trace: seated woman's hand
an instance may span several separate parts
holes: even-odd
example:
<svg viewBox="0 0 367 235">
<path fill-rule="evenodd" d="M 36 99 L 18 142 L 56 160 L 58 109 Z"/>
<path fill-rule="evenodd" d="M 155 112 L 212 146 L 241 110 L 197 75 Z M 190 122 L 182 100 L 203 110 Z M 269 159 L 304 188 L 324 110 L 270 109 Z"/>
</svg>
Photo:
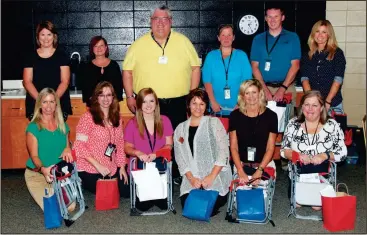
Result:
<svg viewBox="0 0 367 235">
<path fill-rule="evenodd" d="M 110 174 L 110 172 L 109 168 L 99 163 L 95 166 L 97 171 L 104 177 L 109 174 Z"/>
<path fill-rule="evenodd" d="M 299 157 L 300 161 L 304 164 L 307 165 L 311 163 L 311 160 L 309 156 L 305 154 L 300 154 Z"/>
<path fill-rule="evenodd" d="M 147 162 L 151 162 L 155 160 L 156 158 L 156 154 L 152 153 L 147 155 L 149 156 L 148 157 Z"/>
<path fill-rule="evenodd" d="M 211 187 L 215 179 L 216 178 L 212 175 L 211 174 L 207 175 L 202 181 L 202 184 L 203 188 L 207 189 L 207 188 Z"/>
<path fill-rule="evenodd" d="M 146 154 L 140 151 L 139 150 L 137 154 L 136 154 L 140 161 L 147 162 L 149 158 L 150 157 Z"/>
<path fill-rule="evenodd" d="M 190 183 L 192 186 L 193 187 L 197 189 L 199 189 L 201 187 L 202 183 L 202 182 L 199 178 L 193 177 L 189 180 L 190 182 Z"/>
<path fill-rule="evenodd" d="M 59 158 L 61 158 L 68 163 L 74 162 L 72 161 L 74 160 L 72 155 L 71 148 L 67 147 L 67 149 L 66 147 L 62 153 Z"/>
<path fill-rule="evenodd" d="M 318 154 L 312 157 L 314 158 L 311 159 L 311 163 L 315 165 L 318 165 L 325 161 L 327 158 L 327 156 L 325 159 L 324 154 Z"/>
<path fill-rule="evenodd" d="M 251 183 L 251 184 L 255 186 L 259 184 L 260 183 L 260 179 L 262 175 L 262 171 L 258 170 L 257 169 L 253 175 L 252 174 L 252 179 L 258 178 L 260 178 L 256 180 Z"/>
<path fill-rule="evenodd" d="M 120 167 L 120 168 L 119 172 L 120 178 L 121 181 L 123 176 L 124 180 L 124 184 L 128 184 L 128 177 L 124 166 Z"/>
<path fill-rule="evenodd" d="M 242 170 L 238 172 L 238 177 L 239 179 L 241 184 L 248 183 L 249 180 L 247 174 L 241 169 Z"/>
<path fill-rule="evenodd" d="M 55 165 L 52 165 L 48 167 L 41 167 L 41 172 L 44 176 L 47 182 L 50 183 L 53 181 L 53 175 L 51 173 L 51 168 Z"/>
</svg>

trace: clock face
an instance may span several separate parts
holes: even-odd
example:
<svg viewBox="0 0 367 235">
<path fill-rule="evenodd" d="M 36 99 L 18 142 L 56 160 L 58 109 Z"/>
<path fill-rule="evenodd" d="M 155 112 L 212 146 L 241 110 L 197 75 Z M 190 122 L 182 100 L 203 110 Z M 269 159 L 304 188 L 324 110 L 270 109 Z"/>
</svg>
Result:
<svg viewBox="0 0 367 235">
<path fill-rule="evenodd" d="M 259 28 L 259 24 L 258 20 L 255 16 L 251 15 L 245 15 L 240 19 L 239 23 L 239 27 L 242 33 L 246 35 L 251 35 L 255 33 L 258 29 Z"/>
</svg>

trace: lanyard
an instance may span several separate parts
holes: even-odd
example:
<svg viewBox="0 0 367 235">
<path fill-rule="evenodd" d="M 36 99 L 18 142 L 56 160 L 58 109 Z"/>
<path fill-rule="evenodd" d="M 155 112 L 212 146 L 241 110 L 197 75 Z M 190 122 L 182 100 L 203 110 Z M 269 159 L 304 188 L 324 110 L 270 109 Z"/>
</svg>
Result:
<svg viewBox="0 0 367 235">
<path fill-rule="evenodd" d="M 266 32 L 266 49 L 268 56 L 269 57 L 276 44 L 277 44 L 281 36 L 281 34 L 279 34 L 279 35 L 271 48 L 269 52 L 268 45 L 268 32 Z"/>
<path fill-rule="evenodd" d="M 162 47 L 154 37 L 153 32 L 151 32 L 151 36 L 152 38 L 162 50 L 162 56 L 164 56 L 164 51 L 168 42 L 169 41 L 171 32 L 169 34 L 167 38 L 163 48 Z"/>
<path fill-rule="evenodd" d="M 228 73 L 231 60 L 233 49 L 234 48 L 232 48 L 228 64 L 228 66 L 226 69 L 225 63 L 223 58 L 223 54 L 221 49 L 221 57 L 223 64 L 225 72 L 226 78 L 225 76 L 226 80 L 226 88 L 228 84 Z"/>
<path fill-rule="evenodd" d="M 152 146 L 152 141 L 151 141 L 149 132 L 146 125 L 145 120 L 144 121 L 144 125 L 145 129 L 148 139 L 150 147 L 152 152 L 154 151 L 154 149 L 156 142 L 156 129 L 154 124 L 154 141 Z"/>
<path fill-rule="evenodd" d="M 107 129 L 109 133 L 109 138 L 110 136 L 109 141 L 109 143 L 114 144 L 115 141 L 115 136 L 116 136 L 115 133 L 116 129 L 112 126 L 113 130 L 113 139 L 114 141 L 112 142 L 111 143 L 112 138 L 111 135 L 112 137 L 110 129 L 107 125 L 107 123 L 108 122 L 104 121 L 104 124 Z"/>
<path fill-rule="evenodd" d="M 314 133 L 314 134 L 311 144 L 309 139 L 308 136 L 308 132 L 306 123 L 305 121 L 305 126 L 307 137 L 307 141 L 308 139 L 309 146 L 314 145 L 314 141 L 316 134 L 319 123 L 318 121 L 318 123 Z"/>
</svg>

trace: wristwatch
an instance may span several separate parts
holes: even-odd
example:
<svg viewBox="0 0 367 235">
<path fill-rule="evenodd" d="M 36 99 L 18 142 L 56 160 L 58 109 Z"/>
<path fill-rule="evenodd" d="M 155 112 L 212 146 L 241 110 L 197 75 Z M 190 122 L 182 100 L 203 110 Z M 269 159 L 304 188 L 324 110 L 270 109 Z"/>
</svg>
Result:
<svg viewBox="0 0 367 235">
<path fill-rule="evenodd" d="M 257 168 L 257 169 L 262 172 L 264 171 L 264 168 L 260 166 Z"/>
<path fill-rule="evenodd" d="M 327 159 L 325 160 L 330 160 L 330 153 L 329 152 L 325 152 L 326 156 L 327 154 Z"/>
<path fill-rule="evenodd" d="M 132 98 L 134 98 L 134 95 L 129 95 L 131 96 L 126 96 L 127 99 Z"/>
</svg>

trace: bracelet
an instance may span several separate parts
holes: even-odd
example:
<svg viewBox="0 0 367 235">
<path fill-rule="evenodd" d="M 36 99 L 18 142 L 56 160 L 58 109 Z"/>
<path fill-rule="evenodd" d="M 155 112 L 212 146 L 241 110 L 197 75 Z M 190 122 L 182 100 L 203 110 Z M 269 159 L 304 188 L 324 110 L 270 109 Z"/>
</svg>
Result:
<svg viewBox="0 0 367 235">
<path fill-rule="evenodd" d="M 329 102 L 325 100 L 325 103 L 331 105 L 331 102 Z"/>
<path fill-rule="evenodd" d="M 257 168 L 257 169 L 262 172 L 264 171 L 264 168 L 260 166 Z"/>
<path fill-rule="evenodd" d="M 129 95 L 131 96 L 126 96 L 127 99 L 132 98 L 134 98 L 134 95 Z"/>
<path fill-rule="evenodd" d="M 289 88 L 283 84 L 281 84 L 281 88 L 282 87 L 286 90 Z"/>
<path fill-rule="evenodd" d="M 37 172 L 41 172 L 42 167 L 43 167 L 45 166 L 41 166 L 38 170 Z"/>
</svg>

